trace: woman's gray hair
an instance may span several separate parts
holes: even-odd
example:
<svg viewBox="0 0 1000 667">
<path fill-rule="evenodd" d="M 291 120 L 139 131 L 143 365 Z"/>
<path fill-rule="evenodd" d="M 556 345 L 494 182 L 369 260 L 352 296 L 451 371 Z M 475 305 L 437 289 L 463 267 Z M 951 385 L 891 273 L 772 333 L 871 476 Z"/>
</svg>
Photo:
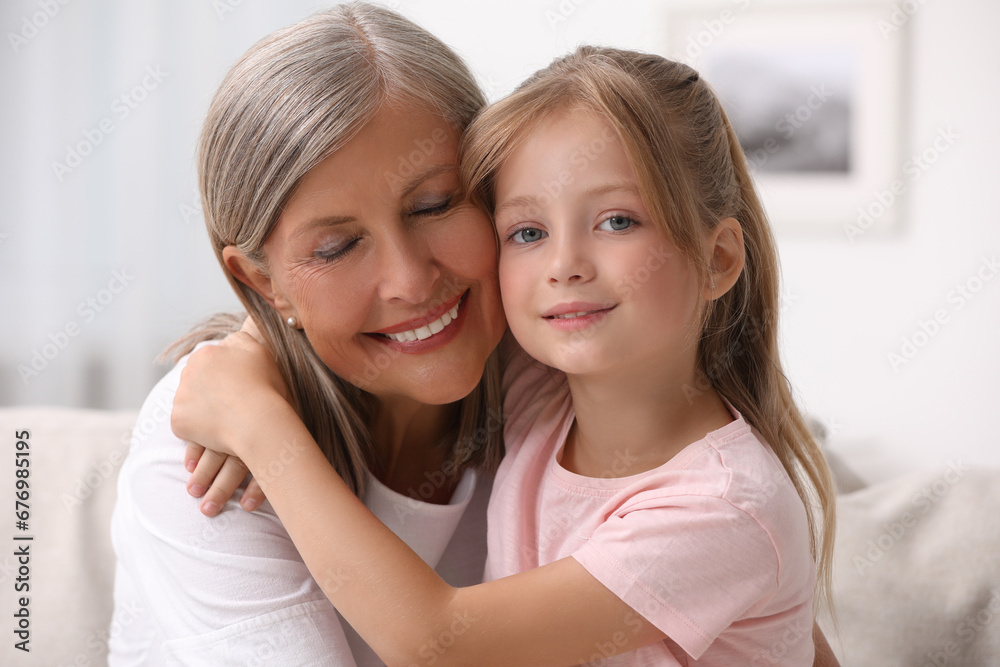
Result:
<svg viewBox="0 0 1000 667">
<path fill-rule="evenodd" d="M 222 248 L 233 244 L 265 273 L 269 270 L 263 246 L 300 178 L 353 137 L 385 104 L 403 102 L 438 114 L 461 132 L 486 102 L 473 77 L 459 57 L 433 35 L 393 11 L 359 1 L 339 6 L 277 31 L 255 44 L 230 70 L 212 100 L 202 132 L 199 149 L 199 184 L 206 224 L 213 247 L 226 276 L 271 347 L 299 414 L 337 471 L 357 494 L 363 490 L 365 468 L 371 457 L 370 424 L 374 408 L 371 396 L 332 373 L 315 352 L 303 331 L 286 326 L 275 309 L 228 271 L 222 259 Z M 445 467 L 456 475 L 470 465 L 495 466 L 502 453 L 502 433 L 490 420 L 499 406 L 499 370 L 494 353 L 478 387 L 463 402 L 459 423 L 449 436 L 451 452 Z M 216 318 L 176 342 L 167 353 L 175 359 L 187 353 L 200 341 L 217 338 L 232 330 L 233 322 Z"/>
</svg>

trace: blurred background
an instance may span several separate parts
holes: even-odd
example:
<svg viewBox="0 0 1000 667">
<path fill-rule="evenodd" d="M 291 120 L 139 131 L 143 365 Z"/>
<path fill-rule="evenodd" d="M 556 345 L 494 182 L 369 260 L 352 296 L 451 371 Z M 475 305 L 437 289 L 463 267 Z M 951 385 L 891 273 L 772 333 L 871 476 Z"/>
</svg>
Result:
<svg viewBox="0 0 1000 667">
<path fill-rule="evenodd" d="M 735 119 L 749 118 L 747 143 L 767 198 L 788 191 L 801 199 L 774 219 L 783 268 L 782 337 L 786 369 L 804 409 L 827 426 L 831 446 L 862 466 L 868 478 L 950 462 L 1000 465 L 1000 444 L 991 425 L 1000 382 L 1000 286 L 998 198 L 1000 130 L 994 117 L 1000 102 L 1000 4 L 988 0 L 811 2 L 622 0 L 395 0 L 385 3 L 432 31 L 466 58 L 491 101 L 503 96 L 533 71 L 583 42 L 651 51 L 708 67 Z M 4 86 L 0 159 L 0 404 L 136 409 L 165 369 L 152 360 L 171 341 L 213 312 L 240 309 L 206 242 L 196 190 L 194 147 L 205 110 L 226 69 L 261 36 L 334 3 L 297 0 L 6 0 L 0 7 L 0 76 Z M 798 88 L 782 97 L 755 81 L 753 63 L 817 62 L 816 70 L 793 68 Z M 812 28 L 834 22 L 850 47 L 833 58 L 796 57 L 795 51 L 833 38 Z M 833 159 L 809 163 L 809 142 L 834 140 Z M 791 149 L 767 139 L 789 139 L 809 172 L 830 168 L 835 174 L 796 174 Z M 789 56 L 776 58 L 768 46 L 781 46 Z"/>
</svg>

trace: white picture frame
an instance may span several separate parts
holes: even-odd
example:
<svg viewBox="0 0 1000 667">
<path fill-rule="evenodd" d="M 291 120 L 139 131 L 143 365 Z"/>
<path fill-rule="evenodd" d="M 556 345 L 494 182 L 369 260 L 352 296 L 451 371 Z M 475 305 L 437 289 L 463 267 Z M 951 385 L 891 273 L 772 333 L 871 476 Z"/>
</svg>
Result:
<svg viewBox="0 0 1000 667">
<path fill-rule="evenodd" d="M 906 21 L 892 15 L 890 5 L 878 1 L 832 4 L 770 2 L 765 4 L 736 0 L 666 13 L 665 56 L 693 65 L 716 90 L 742 142 L 768 215 L 778 233 L 835 235 L 852 242 L 864 234 L 874 236 L 899 231 L 909 179 L 900 148 L 905 127 L 903 59 Z"/>
</svg>

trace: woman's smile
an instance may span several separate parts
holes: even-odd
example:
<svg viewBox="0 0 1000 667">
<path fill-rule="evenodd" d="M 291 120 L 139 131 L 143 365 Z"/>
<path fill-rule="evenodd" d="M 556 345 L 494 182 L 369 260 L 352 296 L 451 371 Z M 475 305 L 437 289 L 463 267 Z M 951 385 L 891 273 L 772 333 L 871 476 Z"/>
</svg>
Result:
<svg viewBox="0 0 1000 667">
<path fill-rule="evenodd" d="M 493 231 L 487 216 L 465 200 L 457 168 L 458 134 L 433 113 L 385 107 L 345 145 L 307 173 L 287 203 L 267 243 L 275 302 L 297 318 L 317 353 L 335 374 L 378 396 L 404 396 L 429 404 L 452 403 L 467 395 L 479 381 L 487 358 L 503 334 L 505 323 L 500 304 Z M 412 164 L 414 145 L 429 148 Z"/>
</svg>

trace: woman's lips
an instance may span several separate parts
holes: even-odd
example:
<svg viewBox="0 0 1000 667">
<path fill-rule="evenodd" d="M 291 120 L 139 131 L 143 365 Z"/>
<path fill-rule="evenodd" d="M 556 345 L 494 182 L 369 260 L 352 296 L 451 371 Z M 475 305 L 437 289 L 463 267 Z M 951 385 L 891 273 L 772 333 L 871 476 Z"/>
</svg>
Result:
<svg viewBox="0 0 1000 667">
<path fill-rule="evenodd" d="M 434 310 L 429 316 L 440 313 L 435 319 L 421 318 L 387 328 L 379 332 L 370 332 L 368 336 L 392 349 L 409 354 L 419 354 L 435 350 L 447 344 L 457 336 L 464 323 L 467 310 L 468 291 L 455 299 Z M 413 325 L 421 322 L 417 327 Z M 405 326 L 412 328 L 401 328 Z"/>
<path fill-rule="evenodd" d="M 469 290 L 449 300 L 434 308 L 425 315 L 418 318 L 414 318 L 376 331 L 368 332 L 370 334 L 380 334 L 384 335 L 393 334 L 398 334 L 419 329 L 441 319 L 443 315 L 451 311 L 455 311 L 461 300 L 465 297 Z M 451 318 L 454 319 L 454 313 Z"/>
</svg>

